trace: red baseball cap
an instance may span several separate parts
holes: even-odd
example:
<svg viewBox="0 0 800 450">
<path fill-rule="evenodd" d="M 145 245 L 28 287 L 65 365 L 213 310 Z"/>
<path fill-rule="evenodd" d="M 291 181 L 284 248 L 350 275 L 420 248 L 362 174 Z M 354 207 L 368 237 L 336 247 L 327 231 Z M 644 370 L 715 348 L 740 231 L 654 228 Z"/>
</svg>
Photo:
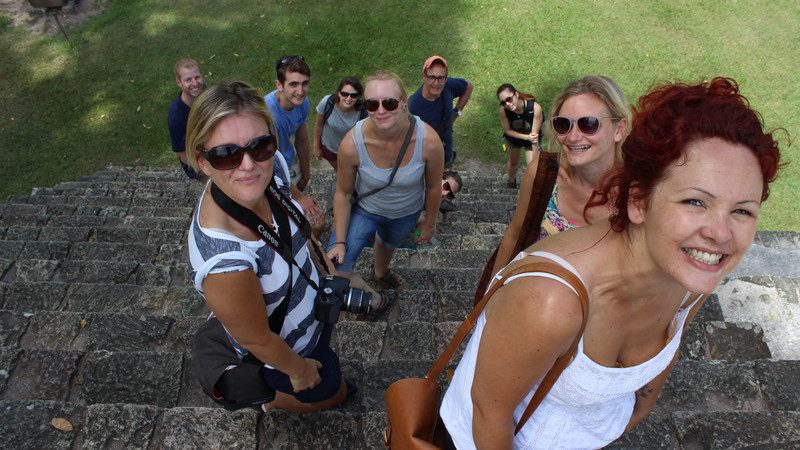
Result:
<svg viewBox="0 0 800 450">
<path fill-rule="evenodd" d="M 427 69 L 431 67 L 433 64 L 438 63 L 443 65 L 447 70 L 448 65 L 445 59 L 438 55 L 433 55 L 426 59 L 423 65 L 422 73 L 425 77 Z"/>
</svg>

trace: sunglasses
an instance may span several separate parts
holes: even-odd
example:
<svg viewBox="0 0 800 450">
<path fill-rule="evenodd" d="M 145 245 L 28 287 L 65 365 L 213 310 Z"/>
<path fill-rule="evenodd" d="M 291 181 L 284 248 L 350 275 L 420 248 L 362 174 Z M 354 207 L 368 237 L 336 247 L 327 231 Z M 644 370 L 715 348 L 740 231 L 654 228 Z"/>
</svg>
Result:
<svg viewBox="0 0 800 450">
<path fill-rule="evenodd" d="M 342 98 L 350 97 L 351 98 L 357 99 L 360 95 L 358 92 L 352 92 L 354 93 L 344 91 L 340 91 L 339 93 Z"/>
<path fill-rule="evenodd" d="M 397 109 L 399 105 L 400 100 L 396 98 L 386 98 L 381 100 L 371 99 L 367 99 L 363 101 L 364 106 L 369 112 L 373 112 L 377 111 L 381 103 L 386 111 L 393 111 Z"/>
<path fill-rule="evenodd" d="M 500 100 L 500 106 L 503 106 L 513 101 L 514 97 L 514 95 L 512 95 L 502 100 Z"/>
<path fill-rule="evenodd" d="M 296 60 L 304 61 L 304 57 L 300 55 L 286 55 L 280 59 L 280 65 L 284 65 L 288 64 L 293 61 Z"/>
<path fill-rule="evenodd" d="M 446 194 L 446 198 L 450 200 L 454 199 L 455 195 L 452 190 L 452 188 L 449 182 L 450 181 L 444 181 L 442 185 L 443 191 L 444 189 L 447 193 Z"/>
<path fill-rule="evenodd" d="M 246 147 L 241 147 L 235 144 L 225 144 L 214 147 L 210 149 L 203 149 L 203 157 L 210 163 L 212 167 L 218 170 L 231 170 L 237 168 L 242 162 L 245 152 L 249 152 L 251 158 L 258 162 L 263 162 L 271 158 L 275 155 L 277 148 L 277 144 L 275 136 L 271 134 L 267 134 L 254 138 Z"/>
<path fill-rule="evenodd" d="M 609 117 L 603 117 L 587 116 L 579 118 L 576 120 L 562 116 L 556 116 L 551 119 L 553 129 L 557 134 L 562 135 L 568 134 L 571 130 L 573 126 L 573 122 L 577 122 L 578 130 L 585 135 L 594 135 L 599 131 L 601 118 L 607 118 L 612 120 L 619 120 L 619 118 Z"/>
</svg>

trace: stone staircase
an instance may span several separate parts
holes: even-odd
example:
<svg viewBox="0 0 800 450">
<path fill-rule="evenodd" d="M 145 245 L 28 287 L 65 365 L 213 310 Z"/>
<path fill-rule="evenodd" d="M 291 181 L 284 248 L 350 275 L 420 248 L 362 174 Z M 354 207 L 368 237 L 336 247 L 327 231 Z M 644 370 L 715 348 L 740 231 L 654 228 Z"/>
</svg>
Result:
<svg viewBox="0 0 800 450">
<path fill-rule="evenodd" d="M 27 196 L 13 197 L 0 206 L 0 448 L 86 448 L 109 447 L 164 448 L 381 448 L 385 415 L 382 391 L 400 377 L 423 375 L 469 309 L 474 288 L 484 263 L 502 236 L 515 201 L 515 192 L 505 189 L 502 177 L 464 173 L 465 185 L 456 202 L 461 210 L 445 215 L 438 228 L 439 251 L 398 249 L 393 265 L 409 286 L 390 315 L 380 322 L 345 320 L 337 325 L 334 342 L 346 375 L 357 383 L 360 392 L 342 407 L 302 416 L 284 412 L 225 411 L 204 397 L 194 376 L 190 341 L 208 310 L 187 279 L 186 234 L 200 185 L 184 181 L 182 173 L 168 169 L 110 168 L 80 180 L 37 189 Z M 800 276 L 795 272 L 800 253 L 800 238 L 797 233 L 761 232 L 742 269 L 723 284 L 688 329 L 677 364 L 654 413 L 633 432 L 611 445 L 615 448 L 800 448 L 800 349 L 795 325 L 800 325 Z M 322 201 L 332 172 L 319 171 L 310 190 Z M 366 275 L 372 257 L 367 249 L 357 267 Z"/>
</svg>

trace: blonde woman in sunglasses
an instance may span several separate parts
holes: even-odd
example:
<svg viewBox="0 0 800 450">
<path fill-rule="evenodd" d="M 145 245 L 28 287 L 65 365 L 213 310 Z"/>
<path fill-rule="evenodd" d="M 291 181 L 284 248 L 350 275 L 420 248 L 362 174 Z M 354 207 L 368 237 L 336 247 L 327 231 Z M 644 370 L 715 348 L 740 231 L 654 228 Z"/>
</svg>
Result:
<svg viewBox="0 0 800 450">
<path fill-rule="evenodd" d="M 355 126 L 343 139 L 339 149 L 336 191 L 334 195 L 334 229 L 328 247 L 328 256 L 337 264 L 340 271 L 351 272 L 363 248 L 374 238 L 374 263 L 371 275 L 373 284 L 380 289 L 398 289 L 401 281 L 388 269 L 394 250 L 402 243 L 414 228 L 421 213 L 426 212 L 417 243 L 428 243 L 435 234 L 437 213 L 441 197 L 441 176 L 443 172 L 443 145 L 434 129 L 407 111 L 407 94 L 400 79 L 389 71 L 380 71 L 366 79 L 364 105 L 370 115 Z M 393 179 L 390 178 L 411 124 L 414 120 L 414 129 L 406 150 Z M 356 191 L 359 195 L 354 203 L 350 201 Z"/>
<path fill-rule="evenodd" d="M 515 249 L 524 248 L 547 236 L 608 217 L 611 211 L 607 206 L 598 206 L 584 212 L 584 207 L 595 189 L 604 173 L 621 162 L 620 152 L 622 144 L 629 131 L 631 119 L 631 108 L 620 87 L 612 79 L 602 76 L 586 76 L 569 84 L 553 101 L 545 127 L 550 149 L 560 150 L 558 174 L 552 192 L 533 192 L 539 159 L 535 157 L 528 165 L 522 179 L 519 196 L 514 215 L 497 250 L 495 259 L 486 264 L 492 264 L 491 275 L 495 274 L 511 260 Z M 539 200 L 533 195 L 546 195 L 550 197 L 542 221 L 529 229 L 523 229 L 523 223 L 531 207 Z M 478 286 L 479 294 L 483 295 L 486 285 Z"/>
</svg>

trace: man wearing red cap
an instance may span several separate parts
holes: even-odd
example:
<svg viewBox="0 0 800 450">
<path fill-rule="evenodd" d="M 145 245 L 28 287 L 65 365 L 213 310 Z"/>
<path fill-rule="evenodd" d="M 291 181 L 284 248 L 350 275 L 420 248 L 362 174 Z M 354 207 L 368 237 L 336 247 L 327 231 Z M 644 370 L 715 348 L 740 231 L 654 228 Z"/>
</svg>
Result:
<svg viewBox="0 0 800 450">
<path fill-rule="evenodd" d="M 423 83 L 417 91 L 409 97 L 408 106 L 411 113 L 418 116 L 438 132 L 444 146 L 445 168 L 451 168 L 456 155 L 453 146 L 452 138 L 453 122 L 462 115 L 462 111 L 467 104 L 474 86 L 467 80 L 460 78 L 451 78 L 447 77 L 448 69 L 446 60 L 437 54 L 427 58 L 423 65 Z M 454 108 L 453 103 L 455 98 L 459 99 Z"/>
</svg>

